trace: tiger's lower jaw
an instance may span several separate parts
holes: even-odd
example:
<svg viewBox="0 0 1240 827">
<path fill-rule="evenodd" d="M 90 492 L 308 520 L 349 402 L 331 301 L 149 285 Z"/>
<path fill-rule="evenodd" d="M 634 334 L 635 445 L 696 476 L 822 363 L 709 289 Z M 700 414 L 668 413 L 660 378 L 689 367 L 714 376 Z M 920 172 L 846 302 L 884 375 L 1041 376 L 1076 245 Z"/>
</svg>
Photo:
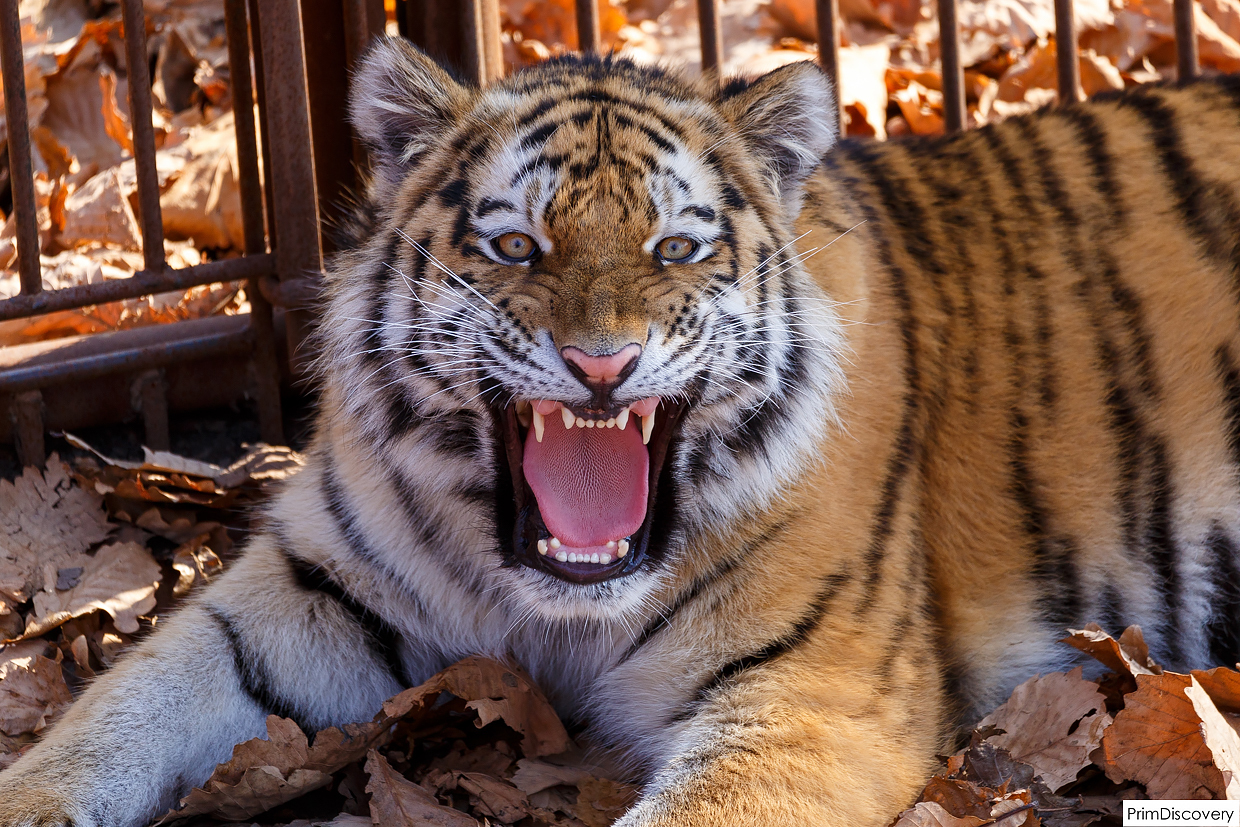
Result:
<svg viewBox="0 0 1240 827">
<path fill-rule="evenodd" d="M 556 536 L 548 527 L 526 473 L 526 444 L 535 437 L 529 430 L 528 403 L 514 403 L 492 411 L 503 446 L 512 488 L 511 548 L 506 558 L 506 565 L 522 565 L 570 583 L 590 584 L 623 577 L 639 570 L 647 558 L 652 536 L 658 485 L 671 445 L 687 404 L 662 400 L 652 415 L 653 425 L 639 422 L 636 417 L 627 423 L 629 428 L 642 435 L 648 463 L 644 512 L 639 529 L 606 541 L 575 546 Z M 501 516 L 500 537 L 509 534 Z M 548 422 L 558 424 L 560 416 L 548 417 Z M 603 419 L 599 419 L 598 432 L 604 433 Z M 571 429 L 567 416 L 563 426 Z M 625 423 L 623 417 L 619 429 L 623 431 Z M 537 442 L 543 442 L 541 428 Z"/>
</svg>

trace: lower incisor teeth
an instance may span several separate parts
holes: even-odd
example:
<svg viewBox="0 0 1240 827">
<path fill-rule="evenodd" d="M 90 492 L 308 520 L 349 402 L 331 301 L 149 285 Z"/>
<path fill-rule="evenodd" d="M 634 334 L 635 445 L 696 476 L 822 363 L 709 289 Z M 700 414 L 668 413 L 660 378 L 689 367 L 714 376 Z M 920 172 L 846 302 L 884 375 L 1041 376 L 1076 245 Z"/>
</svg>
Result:
<svg viewBox="0 0 1240 827">
<path fill-rule="evenodd" d="M 559 562 L 568 562 L 568 554 L 562 551 L 556 552 L 555 559 Z"/>
</svg>

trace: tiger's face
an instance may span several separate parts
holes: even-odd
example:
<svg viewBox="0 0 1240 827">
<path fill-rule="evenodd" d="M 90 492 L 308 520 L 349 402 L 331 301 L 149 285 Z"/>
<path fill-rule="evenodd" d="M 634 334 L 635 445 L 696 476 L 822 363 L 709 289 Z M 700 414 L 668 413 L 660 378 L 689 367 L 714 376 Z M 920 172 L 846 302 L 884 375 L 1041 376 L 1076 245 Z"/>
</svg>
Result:
<svg viewBox="0 0 1240 827">
<path fill-rule="evenodd" d="M 650 588 L 694 530 L 758 507 L 793 470 L 821 428 L 834 384 L 835 318 L 801 273 L 789 228 L 799 206 L 799 187 L 831 142 L 831 92 L 818 70 L 808 65 L 789 67 L 752 85 L 707 91 L 661 71 L 614 60 L 566 59 L 528 70 L 480 92 L 459 85 L 417 50 L 395 39 L 372 50 L 357 80 L 352 118 L 377 161 L 371 206 L 378 212 L 365 248 L 383 259 L 377 294 L 356 311 L 372 321 L 371 343 L 388 354 L 381 371 L 419 416 L 490 435 L 491 450 L 475 457 L 495 482 L 480 499 L 492 498 L 497 551 L 515 584 L 540 606 L 631 601 Z"/>
</svg>

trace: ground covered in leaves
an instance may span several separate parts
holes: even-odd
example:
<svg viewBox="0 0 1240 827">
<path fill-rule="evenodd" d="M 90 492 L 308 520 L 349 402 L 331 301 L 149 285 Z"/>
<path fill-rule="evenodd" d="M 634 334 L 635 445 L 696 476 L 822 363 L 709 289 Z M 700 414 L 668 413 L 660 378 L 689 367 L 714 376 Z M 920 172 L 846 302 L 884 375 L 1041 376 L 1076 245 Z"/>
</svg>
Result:
<svg viewBox="0 0 1240 827">
<path fill-rule="evenodd" d="M 227 567 L 269 487 L 299 471 L 302 458 L 288 449 L 256 444 L 227 467 L 148 450 L 141 462 L 113 459 L 68 434 L 72 464 L 52 455 L 44 469 L 27 468 L 13 481 L 0 481 L 0 746 L 0 768 L 12 763 L 61 715 L 77 693 L 172 610 L 177 601 Z M 543 695 L 518 665 L 471 657 L 389 700 L 374 720 L 309 734 L 275 715 L 268 719 L 268 736 L 236 746 L 231 759 L 159 823 L 297 825 L 540 825 L 601 827 L 612 823 L 636 799 L 638 789 L 605 775 L 572 739 Z M 978 725 L 963 749 L 947 758 L 916 804 L 893 821 L 895 827 L 1076 827 L 1118 824 L 1123 799 L 1240 798 L 1240 673 L 1226 667 L 1184 674 L 1165 671 L 1152 661 L 1137 627 L 1116 639 L 1091 626 L 1068 634 L 1064 642 L 1086 654 L 1084 668 L 1032 678 Z M 142 744 L 134 743 L 134 759 L 141 760 Z"/>
</svg>

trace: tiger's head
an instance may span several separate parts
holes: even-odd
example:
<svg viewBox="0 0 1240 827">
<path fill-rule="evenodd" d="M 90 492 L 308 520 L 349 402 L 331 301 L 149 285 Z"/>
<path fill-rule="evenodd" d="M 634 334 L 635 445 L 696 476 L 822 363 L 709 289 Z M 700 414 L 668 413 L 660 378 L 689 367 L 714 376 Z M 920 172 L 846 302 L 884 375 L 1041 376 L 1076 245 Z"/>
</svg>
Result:
<svg viewBox="0 0 1240 827">
<path fill-rule="evenodd" d="M 826 77 L 808 62 L 787 66 L 757 80 L 719 88 L 616 58 L 565 57 L 528 69 L 480 90 L 460 83 L 406 41 L 391 39 L 372 48 L 354 79 L 351 119 L 372 154 L 369 219 L 354 248 L 338 262 L 330 319 L 357 321 L 356 336 L 325 330 L 327 370 L 346 388 L 337 397 L 381 450 L 413 452 L 424 464 L 414 483 L 446 497 L 469 487 L 468 501 L 493 520 L 492 547 L 464 565 L 500 571 L 521 598 L 551 616 L 597 616 L 637 604 L 672 566 L 695 534 L 761 508 L 807 461 L 831 417 L 831 396 L 839 390 L 839 320 L 800 267 L 792 231 L 804 182 L 834 141 L 834 100 Z M 439 462 L 470 474 L 433 473 L 430 450 Z"/>
</svg>

